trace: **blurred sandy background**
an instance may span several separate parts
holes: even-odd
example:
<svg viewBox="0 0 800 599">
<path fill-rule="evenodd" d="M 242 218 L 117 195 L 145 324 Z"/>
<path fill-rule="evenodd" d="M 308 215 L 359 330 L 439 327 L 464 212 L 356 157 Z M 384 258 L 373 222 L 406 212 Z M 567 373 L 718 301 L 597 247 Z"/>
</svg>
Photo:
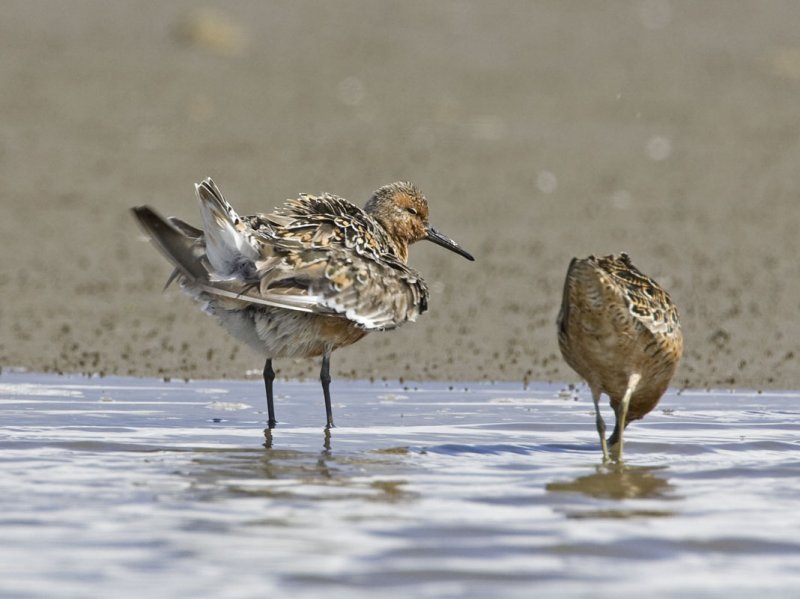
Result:
<svg viewBox="0 0 800 599">
<path fill-rule="evenodd" d="M 211 174 L 240 212 L 266 211 L 298 192 L 332 191 L 362 205 L 374 188 L 399 178 L 416 181 L 431 202 L 431 222 L 477 255 L 474 264 L 425 242 L 413 247 L 410 260 L 432 287 L 431 311 L 400 331 L 374 335 L 333 355 L 333 377 L 578 380 L 558 355 L 554 324 L 566 267 L 572 256 L 627 250 L 638 266 L 668 288 L 682 313 L 687 351 L 675 385 L 798 388 L 800 201 L 800 3 L 790 1 L 618 2 L 563 1 L 221 2 L 200 9 L 192 2 L 4 1 L 0 10 L 0 365 L 27 369 L 186 377 L 240 377 L 263 366 L 262 358 L 237 345 L 176 290 L 160 293 L 170 267 L 142 238 L 127 209 L 143 202 L 196 223 L 193 183 Z M 318 361 L 277 361 L 280 376 L 318 376 Z"/>
</svg>

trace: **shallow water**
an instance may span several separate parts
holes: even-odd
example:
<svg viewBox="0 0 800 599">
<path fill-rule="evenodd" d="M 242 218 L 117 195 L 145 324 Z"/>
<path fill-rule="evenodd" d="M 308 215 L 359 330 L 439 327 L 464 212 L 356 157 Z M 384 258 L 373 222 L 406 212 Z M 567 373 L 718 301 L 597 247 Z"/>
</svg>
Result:
<svg viewBox="0 0 800 599">
<path fill-rule="evenodd" d="M 800 585 L 800 410 L 799 393 L 671 391 L 654 413 L 627 429 L 625 466 L 601 466 L 589 394 L 581 390 L 580 401 L 557 385 L 454 385 L 426 383 L 404 388 L 395 384 L 333 381 L 336 427 L 328 438 L 323 430 L 324 412 L 318 383 L 278 382 L 276 408 L 280 423 L 266 449 L 263 389 L 259 381 L 168 383 L 153 380 L 2 374 L 0 383 L 0 593 L 4 597 L 255 597 L 281 591 L 288 597 L 503 597 L 612 595 L 746 597 L 758 591 L 795 597 Z"/>
</svg>

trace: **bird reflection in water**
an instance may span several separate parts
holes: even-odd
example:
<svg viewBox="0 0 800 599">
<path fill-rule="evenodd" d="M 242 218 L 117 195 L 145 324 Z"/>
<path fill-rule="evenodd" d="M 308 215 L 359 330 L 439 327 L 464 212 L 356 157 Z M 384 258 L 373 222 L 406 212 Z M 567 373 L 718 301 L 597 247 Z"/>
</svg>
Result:
<svg viewBox="0 0 800 599">
<path fill-rule="evenodd" d="M 323 455 L 330 457 L 331 447 L 331 430 L 326 427 L 323 431 Z M 262 446 L 267 449 L 273 449 L 273 430 L 268 427 L 263 430 L 265 441 Z"/>
<path fill-rule="evenodd" d="M 330 455 L 331 447 L 331 429 L 325 428 L 323 432 L 323 449 L 325 454 Z M 265 428 L 263 431 L 265 439 L 263 446 L 265 449 L 273 449 L 273 430 L 269 428 Z"/>
<path fill-rule="evenodd" d="M 675 500 L 681 498 L 674 493 L 674 487 L 662 473 L 667 467 L 627 466 L 621 463 L 606 463 L 595 467 L 595 473 L 580 476 L 570 481 L 555 481 L 545 485 L 546 491 L 553 493 L 577 493 L 594 499 L 620 501 L 636 499 L 659 500 Z M 600 509 L 573 511 L 567 511 L 566 516 L 573 518 L 623 518 L 649 516 L 673 516 L 675 511 L 659 509 L 637 509 L 626 505 L 624 509 L 604 506 Z"/>
</svg>

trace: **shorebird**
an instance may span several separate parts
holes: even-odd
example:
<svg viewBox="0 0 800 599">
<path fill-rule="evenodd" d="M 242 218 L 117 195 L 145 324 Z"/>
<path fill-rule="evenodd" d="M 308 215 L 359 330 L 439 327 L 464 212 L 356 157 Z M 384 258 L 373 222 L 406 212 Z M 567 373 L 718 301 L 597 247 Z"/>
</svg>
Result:
<svg viewBox="0 0 800 599">
<path fill-rule="evenodd" d="M 641 419 L 654 408 L 665 391 L 676 369 L 683 351 L 683 338 L 677 309 L 664 289 L 634 266 L 626 253 L 598 258 L 593 256 L 583 259 L 573 258 L 567 271 L 561 307 L 557 322 L 559 346 L 564 359 L 588 384 L 591 390 L 604 460 L 609 458 L 608 446 L 617 446 L 617 459 L 622 460 L 624 428 L 633 420 Z M 607 394 L 616 416 L 615 428 L 607 443 L 605 436 L 605 424 L 600 412 L 599 402 L 601 393 Z"/>
<path fill-rule="evenodd" d="M 344 199 L 328 193 L 318 196 L 302 194 L 271 213 L 240 217 L 222 195 L 210 177 L 196 186 L 203 222 L 201 230 L 174 217 L 164 218 L 147 205 L 131 209 L 154 245 L 175 267 L 166 285 L 177 279 L 183 290 L 195 298 L 231 335 L 266 356 L 263 374 L 267 399 L 269 429 L 276 425 L 273 397 L 273 358 L 322 357 L 321 377 L 328 427 L 333 427 L 330 391 L 330 358 L 333 350 L 356 342 L 369 331 L 394 329 L 427 310 L 428 290 L 419 273 L 406 265 L 409 244 L 426 239 L 474 261 L 467 251 L 429 225 L 427 200 L 411 182 L 397 182 L 377 189 L 362 209 Z"/>
</svg>

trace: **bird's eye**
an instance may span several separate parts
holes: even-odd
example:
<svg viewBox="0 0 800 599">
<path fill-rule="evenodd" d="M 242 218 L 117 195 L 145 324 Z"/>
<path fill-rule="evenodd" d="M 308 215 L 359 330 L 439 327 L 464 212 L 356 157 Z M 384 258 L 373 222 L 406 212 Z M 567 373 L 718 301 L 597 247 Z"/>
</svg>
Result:
<svg viewBox="0 0 800 599">
<path fill-rule="evenodd" d="M 417 215 L 418 214 L 417 210 L 413 207 L 407 207 L 406 210 L 409 214 L 413 215 Z"/>
</svg>

